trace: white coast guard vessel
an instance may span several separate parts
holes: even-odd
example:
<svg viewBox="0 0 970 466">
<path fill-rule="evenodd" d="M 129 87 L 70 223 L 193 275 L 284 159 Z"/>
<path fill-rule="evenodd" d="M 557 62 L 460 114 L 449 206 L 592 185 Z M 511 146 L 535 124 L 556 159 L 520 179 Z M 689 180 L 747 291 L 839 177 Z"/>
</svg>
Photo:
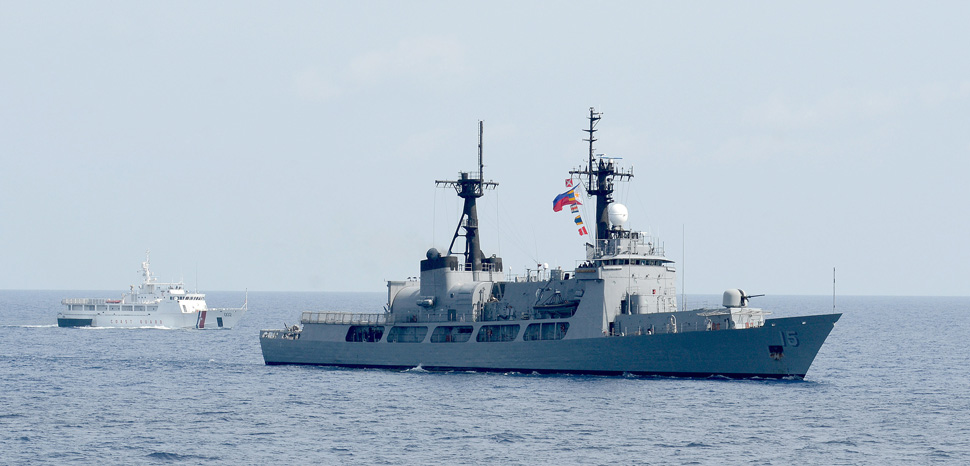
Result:
<svg viewBox="0 0 970 466">
<path fill-rule="evenodd" d="M 450 246 L 445 254 L 432 247 L 420 263 L 420 280 L 388 281 L 388 302 L 384 313 L 302 312 L 301 325 L 260 331 L 260 342 L 265 364 L 307 364 L 350 367 L 401 368 L 421 367 L 427 370 L 462 370 L 539 373 L 638 374 L 701 377 L 716 375 L 734 377 L 803 378 L 841 313 L 783 318 L 766 318 L 767 312 L 747 305 L 751 296 L 736 288 L 725 292 L 721 309 L 679 309 L 676 300 L 675 267 L 656 238 L 626 228 L 627 208 L 612 201 L 614 181 L 628 181 L 634 173 L 616 167 L 613 159 L 594 154 L 595 126 L 601 115 L 590 109 L 589 156 L 586 166 L 570 172 L 595 200 L 595 240 L 586 244 L 586 258 L 572 270 L 546 269 L 520 277 L 505 276 L 501 257 L 483 255 L 480 245 L 476 199 L 498 183 L 483 180 L 480 143 L 478 172 L 463 172 L 455 181 L 437 181 L 438 185 L 454 188 L 465 206 Z M 554 211 L 577 201 L 570 191 L 554 200 Z M 464 252 L 454 250 L 463 236 Z"/>
<path fill-rule="evenodd" d="M 185 291 L 183 282 L 173 283 L 159 283 L 149 268 L 150 262 L 146 253 L 146 261 L 142 262 L 143 281 L 136 290 L 133 284 L 129 293 L 124 293 L 120 299 L 94 298 L 70 298 L 61 300 L 64 308 L 57 316 L 58 327 L 117 327 L 140 328 L 146 327 L 167 328 L 216 329 L 231 329 L 248 310 L 248 298 L 241 308 L 207 308 L 204 294 Z"/>
</svg>

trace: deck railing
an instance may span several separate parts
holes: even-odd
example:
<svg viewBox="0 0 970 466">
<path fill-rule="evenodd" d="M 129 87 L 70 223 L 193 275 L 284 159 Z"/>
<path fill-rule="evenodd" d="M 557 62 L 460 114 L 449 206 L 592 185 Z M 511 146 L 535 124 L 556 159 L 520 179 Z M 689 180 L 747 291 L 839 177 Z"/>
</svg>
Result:
<svg viewBox="0 0 970 466">
<path fill-rule="evenodd" d="M 334 312 L 302 312 L 301 323 L 306 324 L 311 323 L 334 324 L 373 325 L 380 325 L 392 323 L 393 319 L 389 320 L 387 314 L 379 313 L 356 313 Z"/>
<path fill-rule="evenodd" d="M 107 303 L 107 298 L 67 298 L 62 300 L 62 304 L 69 305 L 102 305 Z"/>
<path fill-rule="evenodd" d="M 588 258 L 626 254 L 664 256 L 664 248 L 658 239 L 640 232 L 624 232 L 626 236 L 619 238 L 614 238 L 595 241 L 595 246 L 587 251 Z"/>
</svg>

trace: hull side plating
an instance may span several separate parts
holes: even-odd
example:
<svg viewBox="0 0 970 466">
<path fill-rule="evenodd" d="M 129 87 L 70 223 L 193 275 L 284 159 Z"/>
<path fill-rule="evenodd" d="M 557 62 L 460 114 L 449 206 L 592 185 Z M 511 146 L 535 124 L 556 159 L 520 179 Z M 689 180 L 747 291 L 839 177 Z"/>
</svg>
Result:
<svg viewBox="0 0 970 466">
<path fill-rule="evenodd" d="M 570 373 L 615 375 L 624 374 L 704 377 L 716 375 L 730 377 L 804 377 L 824 341 L 841 314 L 813 316 L 767 320 L 764 327 L 748 329 L 691 332 L 649 335 L 619 336 L 543 341 L 432 343 L 351 342 L 314 339 L 307 325 L 299 339 L 267 338 L 264 332 L 261 344 L 265 364 L 294 364 L 401 369 L 420 367 L 427 370 Z M 784 348 L 780 355 L 771 351 L 776 346 Z"/>
</svg>

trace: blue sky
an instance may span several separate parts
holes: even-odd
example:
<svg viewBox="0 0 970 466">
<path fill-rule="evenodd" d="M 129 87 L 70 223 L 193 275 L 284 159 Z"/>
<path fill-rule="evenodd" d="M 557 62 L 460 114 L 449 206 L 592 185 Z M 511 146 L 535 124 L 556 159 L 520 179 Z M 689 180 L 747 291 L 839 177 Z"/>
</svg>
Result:
<svg viewBox="0 0 970 466">
<path fill-rule="evenodd" d="M 582 163 L 587 149 L 582 140 L 589 106 L 603 112 L 597 150 L 634 167 L 635 179 L 616 196 L 629 207 L 631 227 L 661 235 L 669 257 L 682 263 L 688 293 L 715 293 L 734 287 L 767 294 L 829 294 L 833 267 L 839 267 L 839 293 L 887 295 L 970 295 L 970 221 L 965 204 L 970 197 L 970 102 L 969 5 L 963 2 L 908 3 L 646 2 L 0 2 L 0 289 L 128 289 L 147 248 L 160 279 L 182 279 L 204 290 L 382 291 L 386 280 L 414 276 L 427 248 L 447 249 L 461 207 L 451 190 L 436 189 L 433 182 L 476 167 L 478 120 L 485 120 L 485 175 L 501 184 L 480 201 L 484 252 L 503 256 L 507 269 L 519 273 L 539 262 L 571 269 L 585 254 L 570 215 L 549 208 L 570 170 Z"/>
</svg>

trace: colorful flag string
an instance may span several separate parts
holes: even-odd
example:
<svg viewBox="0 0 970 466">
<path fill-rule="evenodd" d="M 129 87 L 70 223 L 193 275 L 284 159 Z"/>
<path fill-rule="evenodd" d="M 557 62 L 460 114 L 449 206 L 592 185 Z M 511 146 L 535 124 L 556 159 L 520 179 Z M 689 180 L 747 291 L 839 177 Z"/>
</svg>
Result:
<svg viewBox="0 0 970 466">
<path fill-rule="evenodd" d="M 579 213 L 578 205 L 582 205 L 575 196 L 574 187 L 556 197 L 553 202 L 553 208 L 554 212 L 558 212 L 562 210 L 562 208 L 568 205 L 572 214 L 575 214 L 574 221 L 577 226 L 580 236 L 587 235 L 588 232 Z M 572 179 L 567 179 L 566 182 L 567 187 L 572 187 Z"/>
</svg>

